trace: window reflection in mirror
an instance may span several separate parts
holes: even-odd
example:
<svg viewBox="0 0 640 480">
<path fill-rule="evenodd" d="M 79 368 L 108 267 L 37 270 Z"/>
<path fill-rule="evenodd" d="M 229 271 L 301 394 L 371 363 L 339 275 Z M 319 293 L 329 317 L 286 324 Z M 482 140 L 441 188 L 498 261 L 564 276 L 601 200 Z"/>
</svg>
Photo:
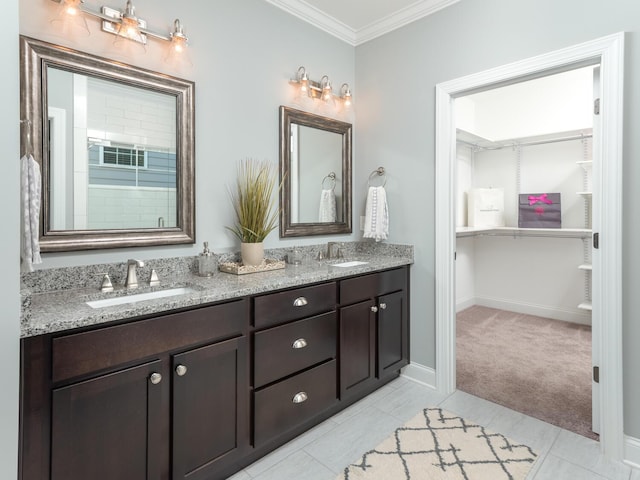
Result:
<svg viewBox="0 0 640 480">
<path fill-rule="evenodd" d="M 64 70 L 48 67 L 47 72 L 49 130 L 50 134 L 49 151 L 51 184 L 50 193 L 50 230 L 82 230 L 175 227 L 177 223 L 176 184 L 176 100 L 173 96 Z"/>
</svg>

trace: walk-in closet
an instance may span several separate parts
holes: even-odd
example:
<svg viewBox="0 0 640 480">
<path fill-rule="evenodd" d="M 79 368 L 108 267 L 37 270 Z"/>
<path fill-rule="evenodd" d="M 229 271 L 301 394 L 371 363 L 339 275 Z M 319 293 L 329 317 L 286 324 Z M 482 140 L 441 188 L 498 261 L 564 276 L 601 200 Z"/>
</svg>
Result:
<svg viewBox="0 0 640 480">
<path fill-rule="evenodd" d="M 593 146 L 597 138 L 598 126 L 594 119 L 594 87 L 598 80 L 598 67 L 589 66 L 478 93 L 456 99 L 457 150 L 456 231 L 457 388 L 592 438 L 597 438 L 597 418 L 592 424 L 592 266 Z"/>
</svg>

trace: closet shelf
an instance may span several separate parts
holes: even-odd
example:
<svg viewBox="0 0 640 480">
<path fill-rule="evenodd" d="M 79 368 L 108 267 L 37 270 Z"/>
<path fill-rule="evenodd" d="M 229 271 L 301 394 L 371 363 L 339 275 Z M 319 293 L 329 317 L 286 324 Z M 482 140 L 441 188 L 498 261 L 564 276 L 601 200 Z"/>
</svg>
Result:
<svg viewBox="0 0 640 480">
<path fill-rule="evenodd" d="M 535 135 L 499 140 L 492 140 L 461 129 L 456 130 L 457 135 L 456 138 L 457 142 L 468 146 L 478 150 L 496 150 L 506 148 L 523 147 L 547 144 L 560 142 L 580 140 L 586 138 L 591 138 L 593 134 L 591 127 L 583 129 L 551 133 L 549 134 Z"/>
<path fill-rule="evenodd" d="M 586 301 L 584 302 L 579 304 L 578 307 L 580 309 L 591 311 L 592 311 L 592 302 L 590 301 Z"/>
<path fill-rule="evenodd" d="M 592 167 L 593 161 L 591 160 L 580 160 L 582 161 L 577 161 L 576 164 L 586 168 Z"/>
<path fill-rule="evenodd" d="M 580 192 L 576 192 L 577 194 L 587 198 L 591 198 L 592 196 L 592 192 L 588 191 L 584 191 Z"/>
<path fill-rule="evenodd" d="M 582 264 L 581 266 L 580 264 L 578 268 L 581 270 L 590 271 L 592 271 L 592 265 L 590 264 Z"/>
<path fill-rule="evenodd" d="M 529 228 L 507 227 L 456 227 L 456 236 L 459 238 L 477 236 L 511 236 L 516 237 L 527 236 L 532 237 L 577 238 L 590 238 L 592 232 L 591 229 L 549 228 Z"/>
</svg>

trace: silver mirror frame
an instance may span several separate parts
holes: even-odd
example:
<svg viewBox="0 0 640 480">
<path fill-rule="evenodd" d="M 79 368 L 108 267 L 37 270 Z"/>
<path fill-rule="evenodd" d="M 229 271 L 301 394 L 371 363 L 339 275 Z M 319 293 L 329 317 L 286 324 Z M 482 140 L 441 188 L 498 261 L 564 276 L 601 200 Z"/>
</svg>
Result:
<svg viewBox="0 0 640 480">
<path fill-rule="evenodd" d="M 279 112 L 280 122 L 280 180 L 284 179 L 280 194 L 280 238 L 292 237 L 352 233 L 352 124 L 287 107 L 282 105 Z M 292 223 L 291 214 L 291 178 L 289 174 L 291 165 L 291 124 L 295 124 L 336 133 L 342 135 L 342 154 L 343 202 L 338 207 L 341 211 L 342 222 L 326 223 Z"/>
<path fill-rule="evenodd" d="M 195 133 L 194 82 L 136 67 L 20 35 L 21 111 L 21 154 L 32 153 L 41 168 L 42 178 L 42 192 L 40 216 L 40 247 L 42 252 L 52 252 L 195 243 Z M 177 227 L 171 228 L 120 229 L 108 230 L 72 230 L 50 231 L 49 210 L 50 205 L 48 123 L 45 119 L 47 100 L 47 70 L 49 66 L 119 82 L 129 85 L 171 95 L 176 97 L 177 156 L 178 160 L 177 181 L 178 194 Z"/>
</svg>

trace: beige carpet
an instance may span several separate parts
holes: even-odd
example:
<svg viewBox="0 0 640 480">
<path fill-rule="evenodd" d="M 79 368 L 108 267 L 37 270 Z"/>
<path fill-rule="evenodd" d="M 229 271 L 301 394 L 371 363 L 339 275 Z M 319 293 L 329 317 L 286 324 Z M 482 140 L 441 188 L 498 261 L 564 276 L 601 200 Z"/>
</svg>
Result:
<svg viewBox="0 0 640 480">
<path fill-rule="evenodd" d="M 502 435 L 491 432 L 481 426 L 438 408 L 426 408 L 374 449 L 364 454 L 358 461 L 347 467 L 337 480 L 426 480 L 524 480 L 538 455 L 527 446 L 515 443 Z"/>
<path fill-rule="evenodd" d="M 479 306 L 473 306 L 457 314 L 457 388 L 461 390 L 590 438 L 599 438 L 591 430 L 591 327 Z"/>
</svg>

